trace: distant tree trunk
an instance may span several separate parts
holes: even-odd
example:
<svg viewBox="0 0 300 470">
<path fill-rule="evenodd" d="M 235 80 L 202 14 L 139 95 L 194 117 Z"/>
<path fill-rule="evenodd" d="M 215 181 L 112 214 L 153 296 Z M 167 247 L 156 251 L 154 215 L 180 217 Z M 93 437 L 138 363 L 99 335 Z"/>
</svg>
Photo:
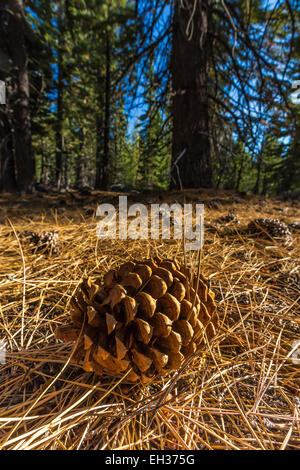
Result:
<svg viewBox="0 0 300 470">
<path fill-rule="evenodd" d="M 0 191 L 4 191 L 13 192 L 17 190 L 17 186 L 15 174 L 15 163 L 14 158 L 13 139 L 13 135 L 7 114 L 3 112 L 1 115 L 0 128 Z"/>
<path fill-rule="evenodd" d="M 69 186 L 69 166 L 68 164 L 70 156 L 68 151 L 66 152 L 64 152 L 63 169 L 63 177 L 62 179 L 64 188 L 68 188 Z"/>
<path fill-rule="evenodd" d="M 40 142 L 40 144 L 41 150 L 40 148 L 41 154 L 41 168 L 40 183 L 43 184 L 47 184 L 47 182 L 46 177 L 47 179 L 46 170 L 46 159 L 45 150 L 44 139 L 42 138 Z"/>
<path fill-rule="evenodd" d="M 105 86 L 105 105 L 103 131 L 103 152 L 101 152 L 99 147 L 97 154 L 97 159 L 96 182 L 95 187 L 99 189 L 108 189 L 109 185 L 110 156 L 110 126 L 111 104 L 111 46 L 109 34 L 108 29 L 106 32 L 106 63 Z M 98 126 L 101 124 L 102 117 L 98 116 Z M 99 141 L 98 142 L 100 145 L 100 137 L 101 135 L 99 127 L 98 130 L 99 132 L 98 137 Z M 99 113 L 103 114 L 102 113 L 102 109 L 99 109 Z M 101 97 L 98 101 L 101 102 Z"/>
<path fill-rule="evenodd" d="M 211 153 L 209 135 L 209 112 L 207 86 L 208 74 L 208 41 L 207 37 L 208 17 L 208 0 L 203 0 L 197 5 L 189 31 L 187 32 L 187 26 L 193 10 L 194 0 L 185 0 L 186 9 L 181 8 L 181 0 L 174 0 L 173 32 L 173 45 L 171 63 L 173 94 L 172 110 L 173 124 L 172 159 L 172 176 L 175 180 L 172 185 L 192 188 L 212 186 L 212 174 Z M 177 168 L 173 165 L 185 149 L 185 152 L 177 163 Z"/>
<path fill-rule="evenodd" d="M 106 32 L 106 81 L 105 104 L 105 113 L 104 136 L 104 157 L 103 166 L 102 185 L 104 189 L 107 189 L 109 185 L 109 175 L 110 153 L 110 118 L 111 108 L 110 110 L 111 102 L 111 69 L 110 71 L 111 63 L 111 46 L 110 41 L 109 34 L 110 33 Z"/>
<path fill-rule="evenodd" d="M 29 83 L 27 65 L 28 67 L 28 59 L 24 34 L 24 26 L 25 22 L 23 0 L 8 0 L 8 9 L 12 12 L 8 16 L 9 53 L 14 65 L 12 76 L 13 89 L 9 101 L 12 112 L 13 143 L 15 158 L 17 186 L 20 191 L 31 192 L 33 188 L 35 171 L 34 161 L 32 153 L 31 138 L 31 124 L 29 104 Z M 12 165 L 11 159 L 9 164 Z"/>
<path fill-rule="evenodd" d="M 98 75 L 98 110 L 96 122 L 96 171 L 95 188 L 99 190 L 102 186 L 103 157 L 103 103 L 102 78 L 99 70 Z"/>
<path fill-rule="evenodd" d="M 262 158 L 261 153 L 258 157 L 258 163 L 257 174 L 255 186 L 253 190 L 254 194 L 258 194 L 259 192 L 261 176 L 262 162 Z"/>
<path fill-rule="evenodd" d="M 56 176 L 57 186 L 60 187 L 62 182 L 63 162 L 63 84 L 61 76 L 62 74 L 60 65 L 58 63 L 58 76 L 57 97 L 57 101 L 56 124 L 56 152 L 55 156 L 56 162 Z"/>
<path fill-rule="evenodd" d="M 57 71 L 58 75 L 57 82 L 57 99 L 56 122 L 56 156 L 55 154 L 56 162 L 56 179 L 58 188 L 60 188 L 62 183 L 63 171 L 63 153 L 64 149 L 63 134 L 63 106 L 64 84 L 63 57 L 64 33 L 64 9 L 63 2 L 60 2 L 58 12 L 58 25 L 59 39 L 57 53 Z"/>
<path fill-rule="evenodd" d="M 266 196 L 267 192 L 268 179 L 267 168 L 265 167 L 264 175 L 263 178 L 261 194 L 264 196 Z"/>
<path fill-rule="evenodd" d="M 77 157 L 76 166 L 76 186 L 78 187 L 82 187 L 83 185 L 83 176 L 84 156 L 84 151 L 86 132 L 84 127 L 83 126 L 80 130 L 80 138 L 79 153 Z"/>
<path fill-rule="evenodd" d="M 233 188 L 237 191 L 239 191 L 241 182 L 242 174 L 245 161 L 245 157 L 243 156 L 241 160 L 240 165 L 238 172 L 235 188 Z"/>
</svg>

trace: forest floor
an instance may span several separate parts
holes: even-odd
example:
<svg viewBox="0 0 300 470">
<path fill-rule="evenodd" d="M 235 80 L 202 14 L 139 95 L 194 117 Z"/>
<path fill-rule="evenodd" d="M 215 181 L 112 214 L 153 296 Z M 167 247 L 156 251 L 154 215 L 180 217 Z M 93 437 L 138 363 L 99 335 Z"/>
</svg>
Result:
<svg viewBox="0 0 300 470">
<path fill-rule="evenodd" d="M 6 358 L 0 366 L 0 449 L 152 449 L 178 450 L 216 449 L 300 449 L 300 365 L 294 341 L 300 340 L 300 273 L 299 226 L 291 226 L 292 239 L 288 242 L 273 237 L 253 235 L 244 230 L 248 223 L 255 218 L 277 218 L 289 225 L 300 220 L 300 201 L 285 201 L 248 196 L 226 191 L 195 190 L 182 192 L 129 194 L 129 202 L 159 203 L 189 202 L 205 204 L 204 245 L 201 254 L 201 270 L 210 279 L 218 304 L 221 327 L 212 348 L 204 351 L 186 369 L 147 385 L 124 385 L 119 379 L 106 376 L 99 377 L 67 362 L 72 346 L 55 339 L 54 332 L 57 326 L 67 321 L 69 300 L 84 276 L 95 276 L 132 257 L 142 259 L 157 253 L 162 257 L 183 259 L 183 247 L 180 241 L 99 240 L 96 235 L 97 218 L 95 212 L 97 205 L 104 202 L 118 204 L 118 193 L 103 192 L 54 194 L 42 193 L 32 196 L 0 195 L 0 339 L 7 345 Z M 33 248 L 27 233 L 56 231 L 58 235 L 57 249 L 48 254 Z M 225 222 L 219 219 L 233 209 L 239 221 Z M 187 252 L 187 259 L 197 266 L 197 252 Z"/>
</svg>

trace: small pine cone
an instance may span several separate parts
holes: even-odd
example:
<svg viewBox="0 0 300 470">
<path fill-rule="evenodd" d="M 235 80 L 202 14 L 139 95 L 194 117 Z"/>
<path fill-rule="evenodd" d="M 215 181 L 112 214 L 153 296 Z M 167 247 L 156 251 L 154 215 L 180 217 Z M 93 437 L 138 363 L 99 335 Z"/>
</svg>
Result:
<svg viewBox="0 0 300 470">
<path fill-rule="evenodd" d="M 58 239 L 58 233 L 53 231 L 49 231 L 51 232 L 44 232 L 40 233 L 36 232 L 32 232 L 30 235 L 30 242 L 35 245 L 35 251 L 40 251 L 44 253 L 51 254 L 56 254 L 58 251 L 58 247 L 57 243 Z"/>
<path fill-rule="evenodd" d="M 260 219 L 255 219 L 248 224 L 247 229 L 248 233 L 259 234 L 262 236 L 266 233 L 272 237 L 283 239 L 288 244 L 292 242 L 291 232 L 288 226 L 283 222 L 278 219 L 258 218 Z"/>
<path fill-rule="evenodd" d="M 71 301 L 71 324 L 59 327 L 56 332 L 56 337 L 69 342 L 79 338 L 74 355 L 84 370 L 94 372 L 101 375 L 103 371 L 112 375 L 127 375 L 124 381 L 133 382 L 140 380 L 145 383 L 158 376 L 163 376 L 176 369 L 202 345 L 215 336 L 218 323 L 218 317 L 213 293 L 210 289 L 208 281 L 202 276 L 197 280 L 189 268 L 181 267 L 176 261 L 156 259 L 141 261 L 130 261 L 106 273 L 102 283 L 98 281 L 85 280 Z"/>
<path fill-rule="evenodd" d="M 229 223 L 240 224 L 240 222 L 237 216 L 234 211 L 230 211 L 227 215 L 223 216 L 218 219 L 217 220 L 218 223 Z"/>
</svg>

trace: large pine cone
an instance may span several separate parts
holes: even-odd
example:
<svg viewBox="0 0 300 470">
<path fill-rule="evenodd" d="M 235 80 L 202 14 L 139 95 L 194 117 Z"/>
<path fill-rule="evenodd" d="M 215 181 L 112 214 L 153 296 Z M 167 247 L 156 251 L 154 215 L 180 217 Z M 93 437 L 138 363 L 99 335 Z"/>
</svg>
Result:
<svg viewBox="0 0 300 470">
<path fill-rule="evenodd" d="M 74 342 L 81 334 L 73 359 L 82 365 L 83 369 L 101 375 L 103 371 L 115 375 L 125 374 L 130 371 L 124 380 L 128 382 L 148 382 L 152 377 L 166 375 L 172 370 L 179 368 L 183 360 L 191 356 L 206 340 L 210 340 L 216 333 L 218 321 L 213 293 L 209 288 L 208 281 L 201 275 L 197 282 L 190 269 L 178 265 L 176 261 L 164 260 L 156 258 L 150 260 L 127 262 L 119 267 L 106 273 L 102 283 L 89 280 L 84 281 L 71 301 L 72 308 L 71 315 L 72 323 L 58 328 L 56 332 L 56 338 Z"/>
</svg>

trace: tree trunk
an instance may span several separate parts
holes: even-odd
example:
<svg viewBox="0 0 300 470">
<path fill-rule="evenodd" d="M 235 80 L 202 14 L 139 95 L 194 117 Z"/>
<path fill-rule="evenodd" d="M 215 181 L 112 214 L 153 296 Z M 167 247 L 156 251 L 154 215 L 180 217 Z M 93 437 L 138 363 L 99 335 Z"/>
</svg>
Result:
<svg viewBox="0 0 300 470">
<path fill-rule="evenodd" d="M 193 10 L 194 0 L 186 0 L 187 8 L 183 9 L 180 0 L 174 0 L 173 32 L 173 45 L 171 63 L 173 94 L 172 110 L 173 124 L 172 159 L 172 187 L 188 187 L 192 188 L 212 186 L 212 170 L 209 131 L 209 112 L 207 86 L 208 74 L 208 41 L 207 34 L 208 12 L 208 0 L 202 0 L 201 5 L 197 5 L 189 31 L 186 31 Z"/>
<path fill-rule="evenodd" d="M 13 135 L 10 123 L 6 112 L 1 114 L 0 129 L 0 191 L 4 191 L 13 192 L 17 191 L 17 186 L 15 174 L 15 163 L 14 158 L 13 139 Z"/>
<path fill-rule="evenodd" d="M 104 119 L 103 142 L 103 152 L 98 149 L 97 155 L 97 159 L 96 182 L 95 187 L 99 189 L 108 189 L 109 185 L 110 156 L 110 130 L 111 98 L 111 45 L 110 40 L 109 33 L 110 32 L 106 31 L 106 64 L 105 87 L 105 106 Z M 99 131 L 98 138 L 98 142 L 100 145 L 100 135 L 101 137 L 100 129 L 97 130 Z M 98 118 L 98 123 L 101 124 L 102 116 Z M 100 108 L 98 113 L 102 113 L 102 109 Z M 98 101 L 101 102 L 101 97 Z M 102 153 L 102 158 L 100 157 L 101 153 Z"/>
<path fill-rule="evenodd" d="M 267 194 L 268 178 L 267 173 L 267 169 L 265 165 L 264 172 L 262 186 L 261 194 L 264 196 L 268 195 Z"/>
<path fill-rule="evenodd" d="M 237 191 L 239 191 L 240 187 L 242 174 L 243 170 L 243 166 L 244 166 L 245 159 L 243 158 L 240 163 L 240 167 L 238 173 L 236 184 L 234 189 Z"/>
<path fill-rule="evenodd" d="M 64 36 L 64 7 L 63 2 L 60 2 L 58 12 L 58 31 L 59 35 L 57 53 L 57 71 L 58 75 L 57 82 L 57 99 L 56 122 L 56 180 L 58 188 L 60 188 L 62 184 L 63 172 L 63 153 L 64 149 L 63 134 L 63 106 L 64 84 L 63 58 Z"/>
<path fill-rule="evenodd" d="M 84 150 L 85 145 L 86 131 L 84 127 L 82 127 L 79 132 L 80 138 L 79 153 L 77 157 L 76 164 L 76 179 L 75 183 L 78 188 L 79 188 L 83 186 L 83 172 L 85 159 Z"/>
<path fill-rule="evenodd" d="M 46 161 L 45 148 L 44 143 L 44 139 L 42 138 L 40 142 L 41 148 L 41 169 L 40 182 L 42 185 L 47 184 L 46 181 L 46 169 L 45 165 Z"/>
<path fill-rule="evenodd" d="M 103 114 L 102 79 L 100 72 L 100 67 L 99 65 L 98 80 L 98 110 L 96 124 L 96 170 L 95 189 L 102 189 L 102 182 L 103 160 Z"/>
<path fill-rule="evenodd" d="M 8 0 L 8 7 L 11 13 L 8 17 L 9 53 L 14 65 L 12 76 L 13 89 L 12 94 L 9 98 L 9 102 L 12 110 L 12 114 L 13 140 L 15 157 L 17 188 L 23 192 L 31 192 L 33 188 L 35 171 L 31 142 L 31 124 L 29 104 L 29 83 L 27 65 L 28 67 L 28 59 L 24 34 L 24 27 L 25 21 L 23 4 L 23 0 Z"/>
<path fill-rule="evenodd" d="M 58 188 L 60 188 L 62 183 L 63 161 L 63 102 L 63 83 L 61 77 L 61 68 L 58 62 L 58 77 L 57 96 L 57 100 L 56 123 L 56 152 L 55 156 L 56 162 L 56 180 Z"/>
<path fill-rule="evenodd" d="M 108 189 L 109 183 L 109 175 L 110 153 L 110 118 L 111 88 L 111 73 L 110 69 L 111 65 L 111 48 L 109 34 L 107 30 L 106 35 L 106 81 L 105 104 L 105 112 L 104 135 L 104 157 L 103 164 L 102 185 L 104 189 Z"/>
<path fill-rule="evenodd" d="M 259 193 L 260 183 L 261 176 L 262 162 L 262 158 L 261 154 L 259 154 L 258 159 L 258 163 L 257 174 L 255 186 L 253 190 L 254 194 L 258 194 Z"/>
</svg>

